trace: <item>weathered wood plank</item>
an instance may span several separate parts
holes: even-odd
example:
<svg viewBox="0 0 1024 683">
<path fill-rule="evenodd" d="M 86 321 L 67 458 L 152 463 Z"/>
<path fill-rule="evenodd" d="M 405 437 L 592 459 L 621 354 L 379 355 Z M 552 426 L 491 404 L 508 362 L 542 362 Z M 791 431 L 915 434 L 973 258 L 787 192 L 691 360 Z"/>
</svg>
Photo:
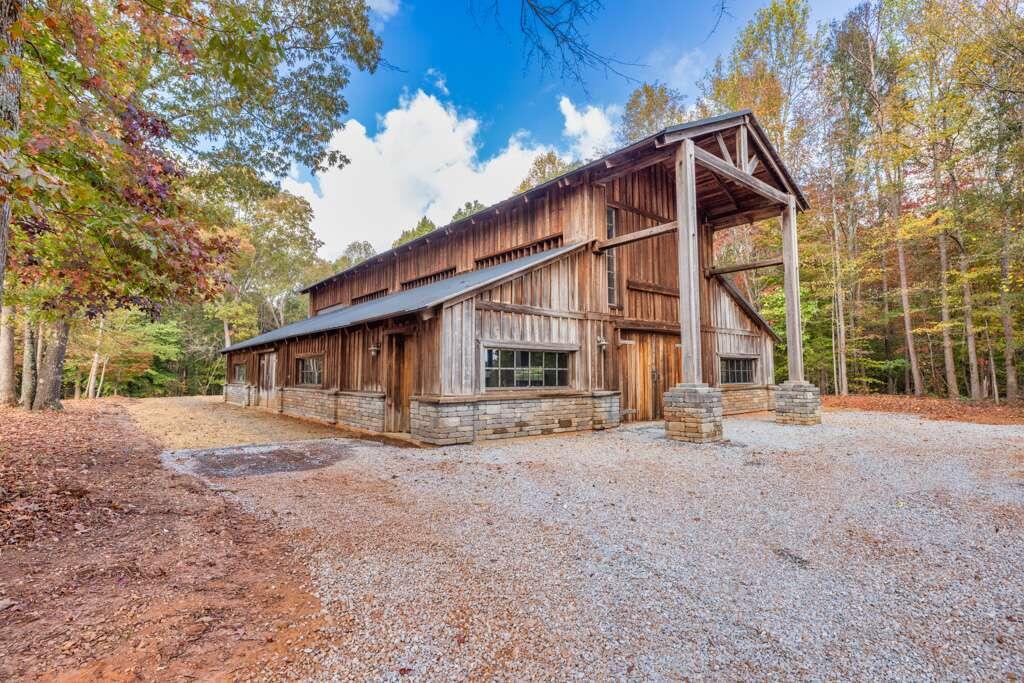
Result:
<svg viewBox="0 0 1024 683">
<path fill-rule="evenodd" d="M 677 227 L 677 221 L 671 221 L 671 222 L 648 228 L 627 233 L 610 239 L 597 242 L 594 247 L 594 252 L 601 252 L 616 247 L 675 231 Z"/>
<path fill-rule="evenodd" d="M 754 262 L 709 268 L 705 272 L 705 277 L 712 277 L 716 275 L 773 267 L 783 265 L 783 257 L 763 260 Z"/>
</svg>

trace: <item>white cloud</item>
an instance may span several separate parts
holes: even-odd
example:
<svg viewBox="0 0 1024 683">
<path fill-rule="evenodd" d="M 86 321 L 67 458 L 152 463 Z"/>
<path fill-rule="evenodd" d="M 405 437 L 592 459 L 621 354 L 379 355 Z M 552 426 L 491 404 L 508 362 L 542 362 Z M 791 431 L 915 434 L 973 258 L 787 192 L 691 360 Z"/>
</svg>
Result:
<svg viewBox="0 0 1024 683">
<path fill-rule="evenodd" d="M 400 0 L 367 0 L 367 6 L 381 17 L 386 20 L 391 18 L 398 12 L 400 4 Z"/>
<path fill-rule="evenodd" d="M 568 97 L 562 96 L 559 101 L 559 108 L 564 118 L 563 135 L 571 140 L 571 151 L 573 156 L 580 159 L 589 159 L 602 155 L 615 147 L 613 134 L 614 130 L 614 121 L 620 113 L 620 108 L 614 105 L 604 108 L 588 105 L 581 109 L 577 108 Z"/>
<path fill-rule="evenodd" d="M 426 78 L 430 81 L 439 92 L 446 96 L 450 94 L 447 84 L 446 77 L 440 70 L 430 67 L 425 73 Z"/>
<path fill-rule="evenodd" d="M 313 229 L 324 243 L 322 254 L 335 258 L 353 240 L 368 240 L 379 250 L 387 249 L 395 238 L 425 214 L 439 225 L 447 223 L 457 208 L 467 201 L 478 200 L 488 206 L 512 195 L 536 155 L 550 148 L 530 143 L 524 131 L 512 136 L 498 154 L 482 161 L 478 156 L 476 137 L 480 123 L 472 117 L 461 117 L 457 111 L 431 95 L 418 91 L 380 118 L 377 134 L 371 136 L 364 125 L 353 119 L 333 136 L 331 148 L 343 151 L 352 162 L 342 169 L 333 169 L 319 175 L 319 195 L 310 183 L 287 177 L 282 187 L 309 200 L 314 211 Z"/>
<path fill-rule="evenodd" d="M 696 83 L 701 79 L 711 63 L 709 56 L 699 48 L 694 48 L 682 53 L 673 48 L 662 48 L 651 53 L 646 60 L 651 68 L 651 78 L 656 81 L 661 82 L 685 94 L 691 103 L 695 100 L 697 92 Z"/>
</svg>

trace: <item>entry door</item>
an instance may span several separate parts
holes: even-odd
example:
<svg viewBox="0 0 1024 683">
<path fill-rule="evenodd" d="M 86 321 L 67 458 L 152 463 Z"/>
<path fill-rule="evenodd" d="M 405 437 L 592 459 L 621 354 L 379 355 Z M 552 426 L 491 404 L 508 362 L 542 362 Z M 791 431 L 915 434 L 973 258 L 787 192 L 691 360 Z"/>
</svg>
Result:
<svg viewBox="0 0 1024 683">
<path fill-rule="evenodd" d="M 274 400 L 276 396 L 276 352 L 259 354 L 257 405 L 268 408 L 274 407 Z"/>
<path fill-rule="evenodd" d="M 681 381 L 681 360 L 678 335 L 652 332 L 621 332 L 621 339 L 627 343 L 619 346 L 619 360 L 620 364 L 623 418 L 627 421 L 660 420 L 663 416 L 663 393 Z"/>
<path fill-rule="evenodd" d="M 387 360 L 385 398 L 385 432 L 410 432 L 410 400 L 412 392 L 413 366 L 411 354 L 414 347 L 413 340 L 404 335 L 395 334 L 387 336 Z"/>
</svg>

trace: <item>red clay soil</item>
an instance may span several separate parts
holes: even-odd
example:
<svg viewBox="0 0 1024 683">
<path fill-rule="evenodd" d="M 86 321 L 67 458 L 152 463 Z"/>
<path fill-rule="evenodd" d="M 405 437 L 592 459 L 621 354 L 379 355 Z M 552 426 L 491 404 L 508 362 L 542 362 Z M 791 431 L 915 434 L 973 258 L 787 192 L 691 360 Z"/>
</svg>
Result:
<svg viewBox="0 0 1024 683">
<path fill-rule="evenodd" d="M 901 395 L 851 395 L 846 397 L 830 396 L 822 396 L 822 403 L 825 408 L 835 410 L 847 409 L 915 414 L 928 419 L 959 421 L 986 424 L 1024 424 L 1024 403 L 1019 402 L 1013 405 L 1001 404 L 997 407 L 992 401 L 976 402 L 936 398 L 918 398 Z"/>
<path fill-rule="evenodd" d="M 0 680 L 38 679 L 79 680 L 206 680 L 273 679 L 279 667 L 292 673 L 313 670 L 301 651 L 321 639 L 320 603 L 303 587 L 310 579 L 280 531 L 241 512 L 190 477 L 169 473 L 157 461 L 162 446 L 142 433 L 119 402 L 105 401 L 71 403 L 65 411 L 33 413 L 0 408 Z"/>
</svg>

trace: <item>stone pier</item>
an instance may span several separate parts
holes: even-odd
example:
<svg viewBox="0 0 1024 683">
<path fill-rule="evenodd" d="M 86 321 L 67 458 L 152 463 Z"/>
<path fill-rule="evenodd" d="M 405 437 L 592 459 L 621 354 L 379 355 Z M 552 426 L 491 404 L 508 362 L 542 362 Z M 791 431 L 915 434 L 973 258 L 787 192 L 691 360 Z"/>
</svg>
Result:
<svg viewBox="0 0 1024 683">
<path fill-rule="evenodd" d="M 821 423 L 821 406 L 820 391 L 818 387 L 805 381 L 788 381 L 773 387 L 776 422 L 782 424 L 809 425 L 816 425 Z"/>
<path fill-rule="evenodd" d="M 703 384 L 679 384 L 664 394 L 664 415 L 667 436 L 671 439 L 695 443 L 704 443 L 721 441 L 723 437 L 722 421 L 723 409 L 722 390 Z"/>
</svg>

